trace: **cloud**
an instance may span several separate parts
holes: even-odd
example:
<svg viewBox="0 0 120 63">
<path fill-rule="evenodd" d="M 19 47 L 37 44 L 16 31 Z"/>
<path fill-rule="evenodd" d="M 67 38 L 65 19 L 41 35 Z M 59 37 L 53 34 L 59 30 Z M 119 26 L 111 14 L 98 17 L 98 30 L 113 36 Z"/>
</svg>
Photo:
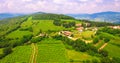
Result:
<svg viewBox="0 0 120 63">
<path fill-rule="evenodd" d="M 104 2 L 102 1 L 104 0 L 95 0 L 95 2 L 100 3 Z"/>
<path fill-rule="evenodd" d="M 110 1 L 106 0 L 1 0 L 0 3 L 0 12 L 5 12 L 20 13 L 29 13 L 42 11 L 45 12 L 60 13 L 92 13 L 104 11 L 109 11 L 111 10 L 116 11 L 120 11 L 120 4 L 119 4 L 120 2 L 117 0 L 108 0 Z"/>
<path fill-rule="evenodd" d="M 27 2 L 31 2 L 33 0 L 22 0 L 20 1 Z"/>
<path fill-rule="evenodd" d="M 84 2 L 89 1 L 87 0 L 78 0 Z"/>
</svg>

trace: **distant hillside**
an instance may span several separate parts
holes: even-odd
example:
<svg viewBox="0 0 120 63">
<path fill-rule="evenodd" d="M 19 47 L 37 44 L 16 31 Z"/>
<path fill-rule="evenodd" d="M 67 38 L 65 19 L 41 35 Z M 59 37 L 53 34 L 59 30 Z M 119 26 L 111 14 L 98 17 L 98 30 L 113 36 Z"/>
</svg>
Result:
<svg viewBox="0 0 120 63">
<path fill-rule="evenodd" d="M 102 21 L 114 23 L 120 23 L 120 12 L 114 12 L 108 11 L 110 12 L 103 12 L 91 14 L 67 14 L 70 16 L 74 17 L 78 19 L 85 19 L 97 21 Z"/>
<path fill-rule="evenodd" d="M 23 14 L 18 14 L 6 13 L 0 13 L 0 21 L 2 19 L 15 17 L 18 16 L 25 15 Z"/>
<path fill-rule="evenodd" d="M 61 14 L 57 14 L 47 13 L 40 13 L 42 12 L 38 13 L 40 12 L 33 14 L 31 15 L 33 20 L 48 20 L 61 19 L 75 19 L 73 17 Z"/>
</svg>

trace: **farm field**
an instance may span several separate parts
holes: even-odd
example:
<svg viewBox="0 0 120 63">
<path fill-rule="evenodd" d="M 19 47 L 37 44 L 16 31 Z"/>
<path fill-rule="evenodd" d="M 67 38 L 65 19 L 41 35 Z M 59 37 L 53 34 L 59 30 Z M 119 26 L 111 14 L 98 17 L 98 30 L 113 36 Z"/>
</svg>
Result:
<svg viewBox="0 0 120 63">
<path fill-rule="evenodd" d="M 73 31 L 74 35 L 74 38 L 79 38 L 87 40 L 92 40 L 92 37 L 90 36 L 94 35 L 94 31 L 85 31 L 81 32 L 77 31 Z"/>
<path fill-rule="evenodd" d="M 37 21 L 38 23 L 37 24 L 32 26 L 33 30 L 33 34 L 35 35 L 39 33 L 41 29 L 42 32 L 45 32 L 49 30 L 56 31 L 60 31 L 66 28 L 62 27 L 63 26 L 56 26 L 53 24 L 53 20 L 39 20 Z"/>
<path fill-rule="evenodd" d="M 75 20 L 69 19 L 65 20 L 67 19 L 61 19 L 61 21 L 71 22 L 82 23 L 82 22 Z"/>
<path fill-rule="evenodd" d="M 0 63 L 29 63 L 30 58 L 32 50 L 31 51 L 31 46 L 29 45 L 27 46 L 19 46 L 13 49 L 13 52 L 2 59 L 1 58 Z"/>
<path fill-rule="evenodd" d="M 88 40 L 92 40 L 91 36 L 94 35 L 94 31 L 85 31 L 81 33 L 81 35 L 84 39 Z"/>
<path fill-rule="evenodd" d="M 120 50 L 120 47 L 112 44 L 111 43 L 107 43 L 109 44 L 103 49 L 108 51 L 110 56 L 115 57 L 119 57 L 120 59 L 120 52 L 119 54 Z"/>
<path fill-rule="evenodd" d="M 31 35 L 32 33 L 28 31 L 23 31 L 17 30 L 15 31 L 14 31 L 6 36 L 8 38 L 13 38 L 13 39 L 17 38 L 21 38 L 26 35 Z"/>
<path fill-rule="evenodd" d="M 37 57 L 38 55 L 37 59 L 37 63 L 65 63 L 69 60 L 67 60 L 67 56 L 66 53 L 67 55 L 64 45 L 62 43 L 53 39 L 48 39 L 51 41 L 45 40 L 44 40 L 38 44 L 38 53 Z M 42 44 L 42 42 L 43 42 L 43 43 Z M 54 42 L 55 42 L 55 43 L 54 44 Z M 58 43 L 57 44 L 57 42 L 58 42 Z"/>
<path fill-rule="evenodd" d="M 89 60 L 92 61 L 90 60 L 95 59 L 99 61 L 99 58 L 95 57 L 96 56 L 91 56 L 86 53 L 80 52 L 78 52 L 74 50 L 68 50 L 67 48 L 67 54 L 69 59 L 74 61 L 74 63 L 79 62 L 77 63 L 82 63 L 84 61 Z"/>
<path fill-rule="evenodd" d="M 1 28 L 0 29 L 0 63 L 120 63 L 119 61 L 120 59 L 120 29 L 114 29 L 113 27 L 115 26 L 120 27 L 119 25 L 111 24 L 113 23 L 101 22 L 96 22 L 87 20 L 77 19 L 74 18 L 70 16 L 59 14 L 45 13 L 37 12 L 39 13 L 28 14 L 30 15 L 20 16 L 18 19 L 16 16 L 16 19 L 13 18 L 2 20 L 6 22 L 4 22 L 1 21 L 0 24 Z M 10 19 L 10 23 L 8 21 L 9 21 Z"/>
</svg>

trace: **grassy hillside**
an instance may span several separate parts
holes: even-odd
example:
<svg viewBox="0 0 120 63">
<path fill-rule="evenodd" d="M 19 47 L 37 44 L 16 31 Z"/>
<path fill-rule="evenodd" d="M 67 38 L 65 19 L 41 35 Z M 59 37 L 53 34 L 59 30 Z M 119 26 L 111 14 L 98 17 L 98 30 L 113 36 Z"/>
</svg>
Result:
<svg viewBox="0 0 120 63">
<path fill-rule="evenodd" d="M 34 21 L 35 20 L 48 20 L 61 19 L 75 19 L 72 17 L 60 14 L 53 14 L 49 13 L 45 13 L 43 14 L 33 14 L 32 16 Z"/>
<path fill-rule="evenodd" d="M 108 63 L 112 62 L 113 63 L 120 63 L 116 61 L 120 59 L 114 59 L 115 58 L 113 57 L 119 58 L 120 56 L 119 51 L 120 53 L 120 30 L 117 30 L 109 28 L 103 27 L 104 26 L 100 23 L 94 22 L 88 22 L 83 20 L 77 20 L 71 17 L 59 14 L 41 13 L 37 13 L 39 14 L 34 14 L 27 16 L 10 19 L 10 21 L 6 20 L 1 21 L 0 24 L 1 28 L 0 29 L 0 63 L 90 63 L 88 62 L 95 63 Z M 83 28 L 81 32 L 80 31 L 75 29 L 80 27 L 84 27 Z M 82 26 L 76 26 L 76 24 L 80 24 Z M 86 25 L 87 23 L 92 25 L 88 26 Z M 104 25 L 107 26 L 106 22 Z M 104 61 L 104 58 L 108 58 L 106 59 Z M 114 58 L 112 60 L 109 59 L 112 58 Z M 105 61 L 109 61 L 111 62 L 107 62 Z M 98 30 L 93 30 L 96 29 Z M 70 35 L 65 35 L 68 34 Z"/>
</svg>

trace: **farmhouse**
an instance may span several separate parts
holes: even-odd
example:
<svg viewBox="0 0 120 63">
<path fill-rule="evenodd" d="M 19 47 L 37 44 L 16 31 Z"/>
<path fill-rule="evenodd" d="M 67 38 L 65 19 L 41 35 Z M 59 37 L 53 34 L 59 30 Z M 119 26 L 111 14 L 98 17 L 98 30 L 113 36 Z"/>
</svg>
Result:
<svg viewBox="0 0 120 63">
<path fill-rule="evenodd" d="M 75 29 L 79 31 L 82 32 L 84 28 L 85 27 L 79 27 Z"/>
<path fill-rule="evenodd" d="M 69 31 L 61 31 L 62 34 L 66 36 L 71 36 L 72 33 Z"/>
<path fill-rule="evenodd" d="M 120 29 L 120 26 L 109 26 L 110 28 L 115 29 Z"/>
</svg>

